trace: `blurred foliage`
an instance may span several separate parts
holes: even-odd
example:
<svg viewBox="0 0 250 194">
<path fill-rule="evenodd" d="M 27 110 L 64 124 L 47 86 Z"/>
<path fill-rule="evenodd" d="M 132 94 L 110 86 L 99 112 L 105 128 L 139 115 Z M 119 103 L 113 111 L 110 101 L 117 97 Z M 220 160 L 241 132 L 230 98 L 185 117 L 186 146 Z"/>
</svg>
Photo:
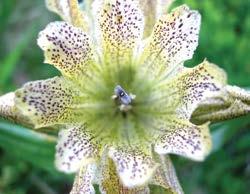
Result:
<svg viewBox="0 0 250 194">
<path fill-rule="evenodd" d="M 206 57 L 210 61 L 225 69 L 228 75 L 230 84 L 235 84 L 246 87 L 250 85 L 250 81 L 249 77 L 250 73 L 250 57 L 249 53 L 250 47 L 250 0 L 223 0 L 219 1 L 213 0 L 208 1 L 204 0 L 177 0 L 173 7 L 184 3 L 197 10 L 202 14 L 202 22 L 200 35 L 199 46 L 193 59 L 190 64 L 194 65 L 202 61 Z"/>
<path fill-rule="evenodd" d="M 199 46 L 192 60 L 188 61 L 185 65 L 190 66 L 198 64 L 206 57 L 210 61 L 224 68 L 228 75 L 229 84 L 236 84 L 250 89 L 250 5 L 250 0 L 209 0 L 177 0 L 172 7 L 185 3 L 194 9 L 199 10 L 202 15 L 202 22 Z M 244 117 L 221 123 L 212 126 L 214 150 L 204 163 L 198 163 L 175 156 L 173 158 L 180 180 L 187 194 L 217 194 L 221 193 L 234 194 L 245 194 L 250 193 L 250 115 Z M 59 20 L 59 18 L 46 10 L 43 0 L 24 1 L 12 0 L 0 0 L 0 94 L 16 89 L 27 81 L 48 78 L 59 74 L 57 70 L 51 66 L 43 63 L 43 54 L 36 44 L 37 34 L 51 21 Z M 0 194 L 25 194 L 44 193 L 49 194 L 62 193 L 68 193 L 71 187 L 73 177 L 57 172 L 53 165 L 55 138 L 50 136 L 28 130 L 22 127 L 0 120 Z"/>
</svg>

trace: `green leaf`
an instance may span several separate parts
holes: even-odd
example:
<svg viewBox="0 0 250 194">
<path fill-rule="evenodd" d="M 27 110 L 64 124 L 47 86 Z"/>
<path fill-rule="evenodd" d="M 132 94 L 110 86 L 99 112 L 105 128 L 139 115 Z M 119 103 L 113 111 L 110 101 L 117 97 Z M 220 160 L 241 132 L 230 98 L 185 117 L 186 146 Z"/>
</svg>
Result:
<svg viewBox="0 0 250 194">
<path fill-rule="evenodd" d="M 0 146 L 9 154 L 14 155 L 18 158 L 25 161 L 29 162 L 34 165 L 43 169 L 51 171 L 55 171 L 54 164 L 54 157 L 56 138 L 53 136 L 48 135 L 36 132 L 23 127 L 5 122 L 0 122 Z"/>
<path fill-rule="evenodd" d="M 212 132 L 212 137 L 213 145 L 212 152 L 216 152 L 217 151 L 223 146 L 224 142 L 224 138 L 225 134 L 228 129 L 227 126 L 223 125 L 220 125 L 216 127 L 218 129 Z"/>
<path fill-rule="evenodd" d="M 6 83 L 13 73 L 14 69 L 21 57 L 23 52 L 25 51 L 25 49 L 32 39 L 31 37 L 35 35 L 37 26 L 36 24 L 32 24 L 23 35 L 19 43 L 17 43 L 17 46 L 1 61 L 0 62 L 1 69 L 0 76 L 1 77 L 0 82 L 0 87 L 3 87 L 5 83 Z"/>
<path fill-rule="evenodd" d="M 223 122 L 217 124 L 213 124 L 211 125 L 212 133 L 213 144 L 213 148 L 212 152 L 214 152 L 219 151 L 222 147 L 224 145 L 228 142 L 232 141 L 240 132 L 242 128 L 246 127 L 249 124 L 250 114 L 247 115 L 243 117 L 240 117 L 236 119 Z M 236 144 L 238 149 L 243 149 L 250 145 L 249 141 L 250 139 L 250 135 L 248 134 L 246 135 L 245 135 L 243 139 Z"/>
<path fill-rule="evenodd" d="M 14 8 L 15 8 L 15 4 L 13 0 L 10 0 L 6 1 L 1 1 L 0 8 L 0 35 L 3 30 L 4 32 L 5 27 L 9 20 Z"/>
</svg>

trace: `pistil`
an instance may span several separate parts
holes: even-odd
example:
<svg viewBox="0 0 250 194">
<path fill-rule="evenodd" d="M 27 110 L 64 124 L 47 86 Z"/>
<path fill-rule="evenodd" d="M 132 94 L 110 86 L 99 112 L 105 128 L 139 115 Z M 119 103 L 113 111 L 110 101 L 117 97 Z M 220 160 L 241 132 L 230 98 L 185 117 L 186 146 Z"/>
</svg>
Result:
<svg viewBox="0 0 250 194">
<path fill-rule="evenodd" d="M 113 94 L 112 99 L 117 100 L 115 101 L 119 103 L 119 110 L 123 112 L 128 112 L 132 107 L 131 105 L 133 100 L 134 100 L 136 96 L 132 94 L 128 94 L 120 85 L 117 85 L 114 89 L 114 96 Z"/>
</svg>

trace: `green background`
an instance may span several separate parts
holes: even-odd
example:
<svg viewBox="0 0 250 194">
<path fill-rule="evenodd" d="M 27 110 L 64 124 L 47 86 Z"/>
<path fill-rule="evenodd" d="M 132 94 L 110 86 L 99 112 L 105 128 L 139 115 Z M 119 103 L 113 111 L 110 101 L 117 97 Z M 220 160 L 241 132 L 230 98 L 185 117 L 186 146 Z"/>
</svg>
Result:
<svg viewBox="0 0 250 194">
<path fill-rule="evenodd" d="M 228 75 L 228 80 L 230 84 L 238 85 L 250 89 L 250 0 L 177 0 L 173 7 L 185 3 L 202 14 L 202 22 L 199 45 L 193 59 L 187 62 L 186 66 L 192 66 L 198 64 L 205 58 L 225 69 Z M 199 163 L 175 156 L 172 157 L 183 188 L 187 194 L 246 194 L 250 192 L 250 115 L 236 119 L 212 125 L 211 129 L 213 136 L 214 149 L 205 162 Z M 0 94 L 14 90 L 27 81 L 49 78 L 59 74 L 57 70 L 51 66 L 43 63 L 43 54 L 36 44 L 37 34 L 51 21 L 60 20 L 57 16 L 47 11 L 42 0 L 0 0 Z M 58 172 L 54 168 L 53 164 L 55 139 L 43 135 L 39 135 L 19 126 L 0 120 L 0 194 L 35 194 L 44 193 L 48 194 L 61 193 L 68 193 L 71 187 L 73 176 L 68 176 Z"/>
</svg>

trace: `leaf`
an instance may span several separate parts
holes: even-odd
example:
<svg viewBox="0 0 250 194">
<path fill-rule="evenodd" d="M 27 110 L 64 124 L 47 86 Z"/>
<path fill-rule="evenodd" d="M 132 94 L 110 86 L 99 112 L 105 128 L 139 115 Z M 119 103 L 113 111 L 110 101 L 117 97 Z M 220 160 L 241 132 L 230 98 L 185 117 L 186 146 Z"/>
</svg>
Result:
<svg viewBox="0 0 250 194">
<path fill-rule="evenodd" d="M 3 87 L 5 83 L 6 83 L 13 73 L 14 69 L 21 57 L 23 52 L 25 51 L 25 47 L 29 44 L 36 32 L 37 25 L 34 23 L 35 24 L 31 25 L 23 35 L 19 43 L 17 43 L 17 46 L 11 51 L 9 53 L 0 63 L 1 70 L 0 75 L 1 79 L 0 80 L 0 87 Z"/>
<path fill-rule="evenodd" d="M 218 151 L 227 143 L 234 140 L 237 136 L 237 134 L 240 134 L 242 128 L 246 127 L 249 123 L 250 115 L 248 114 L 249 115 L 232 120 L 224 122 L 219 123 L 217 124 L 213 124 L 211 127 L 212 131 L 213 147 L 212 153 Z M 249 146 L 250 144 L 248 141 L 250 138 L 249 134 L 245 135 L 243 139 L 240 140 L 236 145 L 238 149 L 243 149 Z"/>
<path fill-rule="evenodd" d="M 0 35 L 3 32 L 9 20 L 14 8 L 15 8 L 15 5 L 14 0 L 11 0 L 7 1 L 1 1 L 0 8 Z"/>
<path fill-rule="evenodd" d="M 14 155 L 18 158 L 31 163 L 33 165 L 49 171 L 55 171 L 54 164 L 54 157 L 56 138 L 53 136 L 48 135 L 29 130 L 29 129 L 16 125 L 1 121 L 0 122 L 0 145 L 8 154 Z"/>
</svg>

